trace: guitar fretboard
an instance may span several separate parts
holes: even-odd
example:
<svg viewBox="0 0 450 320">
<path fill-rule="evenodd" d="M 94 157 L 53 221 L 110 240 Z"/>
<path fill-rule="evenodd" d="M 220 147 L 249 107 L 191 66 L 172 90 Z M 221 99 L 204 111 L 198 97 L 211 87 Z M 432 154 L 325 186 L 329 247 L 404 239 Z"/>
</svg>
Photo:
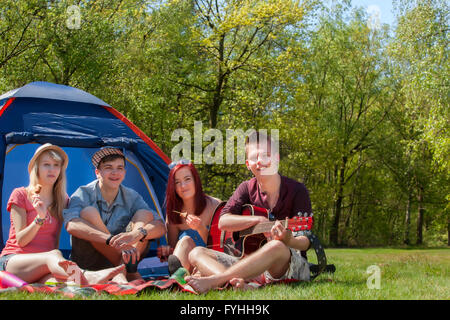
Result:
<svg viewBox="0 0 450 320">
<path fill-rule="evenodd" d="M 311 217 L 307 217 L 307 218 L 295 218 L 291 219 L 279 220 L 284 227 L 287 228 L 291 229 L 291 231 L 295 231 L 306 230 L 311 226 L 307 224 L 309 223 L 307 222 L 311 223 Z M 239 236 L 241 237 L 249 235 L 254 234 L 269 232 L 276 222 L 277 221 L 270 221 L 266 222 L 263 222 L 239 232 Z M 293 219 L 298 219 L 297 222 L 296 226 L 292 228 L 289 228 L 289 220 L 295 220 Z"/>
<path fill-rule="evenodd" d="M 247 235 L 254 234 L 269 232 L 275 223 L 275 221 L 270 221 L 268 222 L 263 222 L 244 230 L 240 231 L 239 235 L 242 237 Z M 287 220 L 283 220 L 281 221 L 286 227 L 287 221 Z"/>
</svg>

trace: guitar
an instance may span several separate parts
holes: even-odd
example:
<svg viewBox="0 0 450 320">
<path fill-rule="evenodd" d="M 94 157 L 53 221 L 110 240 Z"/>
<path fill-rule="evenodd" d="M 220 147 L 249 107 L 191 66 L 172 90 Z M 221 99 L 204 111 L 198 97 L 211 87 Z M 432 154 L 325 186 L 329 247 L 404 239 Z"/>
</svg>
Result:
<svg viewBox="0 0 450 320">
<path fill-rule="evenodd" d="M 255 251 L 267 242 L 267 240 L 263 233 L 270 231 L 276 221 L 272 221 L 264 222 L 243 230 L 235 232 L 229 232 L 218 229 L 218 224 L 221 212 L 226 202 L 222 202 L 216 208 L 212 218 L 210 231 L 208 237 L 207 247 L 211 249 L 229 254 L 236 257 L 241 258 Z M 279 221 L 283 224 L 286 229 L 290 229 L 293 233 L 300 231 L 307 230 L 311 230 L 313 226 L 313 219 L 312 214 L 308 215 L 299 213 L 299 216 L 292 218 Z M 248 204 L 243 206 L 242 215 L 255 215 L 269 217 L 269 210 Z"/>
</svg>

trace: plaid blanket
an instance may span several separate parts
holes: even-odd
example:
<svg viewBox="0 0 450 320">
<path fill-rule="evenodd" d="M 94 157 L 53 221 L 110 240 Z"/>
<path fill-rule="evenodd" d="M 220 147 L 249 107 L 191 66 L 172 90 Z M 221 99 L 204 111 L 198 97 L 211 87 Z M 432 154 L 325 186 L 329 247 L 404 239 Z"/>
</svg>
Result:
<svg viewBox="0 0 450 320">
<path fill-rule="evenodd" d="M 109 283 L 85 286 L 67 285 L 47 285 L 35 283 L 19 287 L 8 288 L 0 290 L 0 294 L 4 292 L 19 291 L 23 291 L 32 293 L 36 292 L 45 293 L 57 293 L 62 294 L 67 297 L 74 297 L 79 295 L 86 296 L 90 296 L 97 293 L 105 292 L 114 295 L 120 295 L 137 294 L 145 290 L 153 289 L 166 290 L 170 289 L 197 294 L 189 285 L 184 285 L 180 283 L 175 279 L 167 278 L 162 278 L 147 281 L 143 280 L 137 280 L 124 284 L 119 284 L 111 282 Z"/>
<path fill-rule="evenodd" d="M 125 284 L 109 283 L 85 286 L 67 285 L 47 285 L 35 283 L 26 285 L 21 287 L 13 287 L 4 289 L 0 289 L 0 294 L 6 292 L 17 291 L 35 293 L 33 292 L 50 294 L 53 293 L 60 294 L 72 298 L 76 296 L 85 296 L 87 297 L 99 293 L 106 293 L 114 295 L 121 295 L 138 294 L 147 290 L 177 290 L 194 294 L 198 294 L 192 287 L 186 284 L 182 284 L 178 281 L 176 279 L 164 277 L 159 277 L 161 278 L 150 280 L 136 280 Z M 274 281 L 270 283 L 271 285 L 283 283 L 287 284 L 295 282 L 299 282 L 299 280 L 285 279 L 284 280 Z M 255 289 L 260 288 L 266 285 L 258 282 L 249 282 L 247 284 Z M 228 283 L 221 288 L 216 289 L 218 290 L 224 290 L 233 287 Z"/>
</svg>

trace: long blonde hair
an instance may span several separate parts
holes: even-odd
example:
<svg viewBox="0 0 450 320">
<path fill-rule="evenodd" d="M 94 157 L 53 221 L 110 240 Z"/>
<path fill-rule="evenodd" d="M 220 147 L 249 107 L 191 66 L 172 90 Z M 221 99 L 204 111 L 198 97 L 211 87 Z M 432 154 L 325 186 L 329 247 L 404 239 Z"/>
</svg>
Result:
<svg viewBox="0 0 450 320">
<path fill-rule="evenodd" d="M 36 187 L 39 183 L 38 168 L 40 160 L 44 154 L 48 154 L 52 159 L 59 162 L 61 168 L 60 173 L 58 177 L 53 186 L 52 194 L 53 198 L 52 202 L 48 208 L 51 216 L 55 217 L 58 221 L 63 222 L 63 216 L 62 212 L 65 207 L 67 202 L 66 194 L 66 175 L 64 167 L 64 158 L 60 154 L 53 150 L 48 150 L 43 152 L 36 160 L 30 173 L 30 182 L 27 188 L 28 195 L 31 196 Z"/>
</svg>

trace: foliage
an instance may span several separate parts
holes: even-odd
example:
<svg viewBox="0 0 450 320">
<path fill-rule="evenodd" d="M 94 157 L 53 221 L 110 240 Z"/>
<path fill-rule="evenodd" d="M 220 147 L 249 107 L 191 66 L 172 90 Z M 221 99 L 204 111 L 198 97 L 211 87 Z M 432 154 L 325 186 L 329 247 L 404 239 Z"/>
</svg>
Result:
<svg viewBox="0 0 450 320">
<path fill-rule="evenodd" d="M 92 93 L 115 107 L 153 139 L 169 157 L 179 141 L 171 141 L 175 129 L 186 129 L 194 142 L 194 123 L 201 122 L 203 152 L 212 142 L 205 138 L 208 129 L 217 129 L 225 139 L 228 129 L 278 129 L 280 134 L 281 173 L 305 183 L 309 190 L 316 219 L 316 232 L 325 244 L 355 246 L 388 245 L 420 243 L 439 246 L 449 241 L 449 199 L 448 60 L 448 3 L 443 0 L 396 1 L 397 22 L 394 31 L 385 26 L 370 29 L 368 14 L 348 1 L 336 1 L 328 8 L 325 1 L 301 0 L 217 0 L 142 0 L 18 1 L 0 1 L 0 91 L 4 92 L 32 81 L 47 81 L 74 86 Z M 198 164 L 206 192 L 223 200 L 227 200 L 240 182 L 252 176 L 243 164 L 226 164 L 224 153 L 223 164 Z M 79 11 L 79 27 L 73 25 L 74 13 L 72 5 Z"/>
</svg>

